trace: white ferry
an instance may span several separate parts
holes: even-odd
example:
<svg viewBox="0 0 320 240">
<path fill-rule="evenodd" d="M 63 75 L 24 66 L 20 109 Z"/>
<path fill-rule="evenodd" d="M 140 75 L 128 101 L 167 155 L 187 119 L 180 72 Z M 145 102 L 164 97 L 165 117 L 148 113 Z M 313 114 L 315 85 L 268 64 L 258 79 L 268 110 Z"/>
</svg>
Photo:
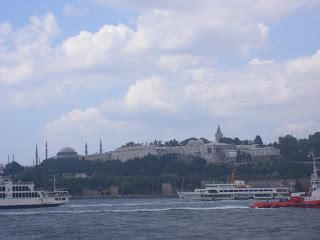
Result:
<svg viewBox="0 0 320 240">
<path fill-rule="evenodd" d="M 181 200 L 209 200 L 207 201 L 214 200 L 239 200 L 258 199 L 262 200 L 277 199 L 287 199 L 290 195 L 290 189 L 286 188 L 269 188 L 265 187 L 261 188 L 252 188 L 247 185 L 243 184 L 236 184 L 214 183 L 206 184 L 204 189 L 196 189 L 192 192 L 179 192 L 177 193 Z"/>
<path fill-rule="evenodd" d="M 67 191 L 52 191 L 54 192 L 36 191 L 34 189 L 34 183 L 14 183 L 8 179 L 0 179 L 0 209 L 9 208 L 20 208 L 43 207 L 47 207 L 56 206 L 64 204 L 68 202 L 69 195 Z"/>
</svg>

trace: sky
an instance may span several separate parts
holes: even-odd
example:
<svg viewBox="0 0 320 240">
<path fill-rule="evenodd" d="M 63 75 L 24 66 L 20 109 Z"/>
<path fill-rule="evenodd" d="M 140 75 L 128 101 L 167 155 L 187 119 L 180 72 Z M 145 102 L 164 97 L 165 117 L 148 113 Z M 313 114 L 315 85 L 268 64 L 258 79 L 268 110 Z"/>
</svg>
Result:
<svg viewBox="0 0 320 240">
<path fill-rule="evenodd" d="M 80 154 L 84 154 L 84 146 L 87 141 L 89 153 L 98 152 L 100 138 L 103 144 L 103 151 L 110 151 L 129 141 L 142 143 L 158 140 L 166 141 L 172 139 L 182 140 L 191 137 L 204 137 L 212 141 L 219 123 L 225 137 L 245 139 L 253 139 L 259 134 L 266 143 L 277 141 L 278 137 L 290 134 L 298 138 L 306 138 L 320 129 L 320 0 L 232 0 L 228 1 L 214 0 L 76 0 L 72 1 L 54 0 L 3 0 L 0 4 L 0 133 L 0 163 L 7 163 L 9 155 L 22 165 L 32 165 L 36 143 L 39 149 L 40 159 L 44 159 L 45 141 L 48 140 L 49 156 L 54 156 L 58 150 L 66 146 L 72 147 Z"/>
</svg>

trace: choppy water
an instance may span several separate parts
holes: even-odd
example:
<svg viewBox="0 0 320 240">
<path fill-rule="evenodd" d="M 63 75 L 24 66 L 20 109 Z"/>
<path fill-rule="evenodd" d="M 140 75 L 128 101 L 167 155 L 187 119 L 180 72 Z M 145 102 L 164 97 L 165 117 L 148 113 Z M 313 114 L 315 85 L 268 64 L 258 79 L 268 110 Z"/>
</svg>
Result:
<svg viewBox="0 0 320 240">
<path fill-rule="evenodd" d="M 117 200 L 105 199 L 103 200 L 79 200 L 71 201 L 68 205 L 52 208 L 8 210 L 0 210 L 0 239 L 134 239 L 320 239 L 320 209 L 295 209 L 291 208 L 273 209 L 250 209 L 248 201 L 197 202 L 182 202 L 177 199 L 125 199 Z"/>
</svg>

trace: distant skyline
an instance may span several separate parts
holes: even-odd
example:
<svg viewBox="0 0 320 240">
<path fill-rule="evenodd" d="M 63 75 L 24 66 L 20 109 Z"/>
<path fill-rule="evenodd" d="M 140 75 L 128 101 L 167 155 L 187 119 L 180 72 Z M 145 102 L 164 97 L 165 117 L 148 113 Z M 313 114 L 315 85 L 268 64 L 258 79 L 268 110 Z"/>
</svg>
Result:
<svg viewBox="0 0 320 240">
<path fill-rule="evenodd" d="M 141 1 L 117 0 L 80 0 L 70 1 L 36 0 L 29 1 L 5 0 L 0 2 L 0 126 L 1 137 L 0 152 L 0 163 L 7 163 L 7 158 L 14 153 L 16 161 L 23 165 L 32 165 L 37 143 L 41 161 L 45 156 L 45 142 L 48 141 L 49 156 L 54 156 L 58 150 L 66 146 L 73 147 L 79 154 L 83 154 L 86 141 L 90 153 L 99 151 L 99 141 L 102 140 L 104 151 L 110 151 L 129 141 L 148 142 L 157 139 L 164 141 L 172 139 L 182 140 L 191 137 L 213 139 L 219 123 L 225 137 L 253 139 L 258 133 L 266 143 L 275 141 L 281 136 L 289 134 L 299 138 L 306 138 L 320 129 L 320 0 L 265 0 L 253 1 L 183 0 Z"/>
</svg>

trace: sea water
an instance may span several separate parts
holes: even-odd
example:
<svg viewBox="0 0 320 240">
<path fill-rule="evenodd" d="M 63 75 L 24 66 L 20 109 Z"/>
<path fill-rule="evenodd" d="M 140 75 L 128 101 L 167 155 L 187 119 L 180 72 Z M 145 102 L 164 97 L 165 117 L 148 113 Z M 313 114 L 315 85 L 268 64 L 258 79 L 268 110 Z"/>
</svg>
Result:
<svg viewBox="0 0 320 240">
<path fill-rule="evenodd" d="M 290 208 L 268 209 L 253 209 L 249 208 L 250 201 L 187 202 L 176 199 L 101 199 L 99 200 L 71 200 L 68 205 L 50 208 L 0 210 L 0 239 L 106 239 L 320 239 L 320 209 L 304 209 Z"/>
</svg>

